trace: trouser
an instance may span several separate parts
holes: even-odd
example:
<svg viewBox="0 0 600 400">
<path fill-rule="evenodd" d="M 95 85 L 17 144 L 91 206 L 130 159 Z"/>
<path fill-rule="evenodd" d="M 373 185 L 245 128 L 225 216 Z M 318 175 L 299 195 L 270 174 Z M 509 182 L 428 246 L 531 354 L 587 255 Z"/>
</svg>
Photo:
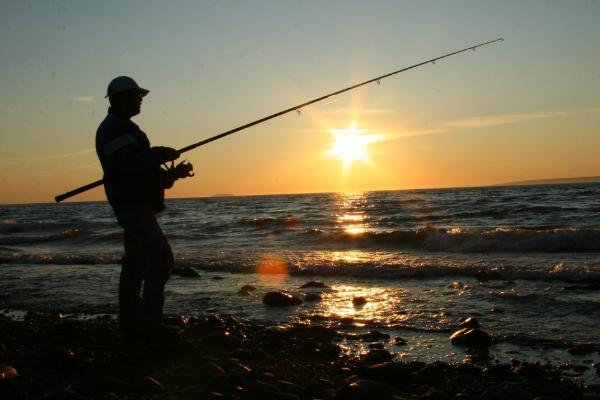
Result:
<svg viewBox="0 0 600 400">
<path fill-rule="evenodd" d="M 174 261 L 171 248 L 157 221 L 152 207 L 145 205 L 112 205 L 118 221 L 124 230 L 124 237 L 125 257 L 123 261 L 119 284 L 119 319 L 121 328 L 124 334 L 137 337 L 143 330 L 148 333 L 160 329 L 162 325 L 162 314 L 164 302 L 164 287 L 169 278 Z"/>
</svg>

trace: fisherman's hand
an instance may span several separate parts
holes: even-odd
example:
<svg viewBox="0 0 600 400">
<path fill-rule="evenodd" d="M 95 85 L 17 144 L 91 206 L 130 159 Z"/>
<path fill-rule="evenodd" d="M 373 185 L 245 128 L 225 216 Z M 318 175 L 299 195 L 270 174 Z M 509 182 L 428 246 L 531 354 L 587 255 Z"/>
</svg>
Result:
<svg viewBox="0 0 600 400">
<path fill-rule="evenodd" d="M 179 179 L 194 176 L 193 167 L 193 165 L 187 161 L 183 161 L 173 168 L 173 172 L 175 179 Z"/>
<path fill-rule="evenodd" d="M 171 161 L 175 160 L 181 155 L 176 149 L 168 147 L 160 146 L 156 146 L 151 148 L 151 150 L 154 154 L 159 164 L 162 164 Z"/>
</svg>

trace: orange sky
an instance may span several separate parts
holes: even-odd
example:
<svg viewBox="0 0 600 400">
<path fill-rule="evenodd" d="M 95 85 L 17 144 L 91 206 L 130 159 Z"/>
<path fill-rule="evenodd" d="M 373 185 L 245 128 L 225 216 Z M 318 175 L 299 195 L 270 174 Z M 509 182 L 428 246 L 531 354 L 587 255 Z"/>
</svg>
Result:
<svg viewBox="0 0 600 400">
<path fill-rule="evenodd" d="M 292 3 L 220 4 L 186 4 L 171 10 L 166 4 L 141 7 L 134 1 L 126 3 L 118 14 L 104 4 L 29 5 L 18 2 L 4 6 L 0 18 L 7 31 L 1 36 L 0 125 L 0 203 L 49 202 L 58 194 L 102 177 L 93 147 L 95 130 L 106 113 L 107 101 L 102 97 L 109 79 L 126 73 L 151 90 L 135 120 L 155 145 L 184 146 L 342 87 L 483 41 L 504 37 L 506 41 L 384 80 L 381 84 L 362 88 L 249 129 L 186 154 L 195 167 L 198 176 L 178 183 L 168 197 L 377 190 L 483 185 L 533 179 L 600 175 L 600 89 L 600 44 L 600 3 L 522 2 L 472 3 L 460 10 L 439 1 L 425 4 L 381 1 L 376 8 L 361 2 Z M 378 139 L 364 145 L 365 156 L 350 163 L 331 151 L 335 136 L 354 124 L 363 138 L 376 134 Z M 95 189 L 72 200 L 104 200 L 102 189 Z"/>
</svg>

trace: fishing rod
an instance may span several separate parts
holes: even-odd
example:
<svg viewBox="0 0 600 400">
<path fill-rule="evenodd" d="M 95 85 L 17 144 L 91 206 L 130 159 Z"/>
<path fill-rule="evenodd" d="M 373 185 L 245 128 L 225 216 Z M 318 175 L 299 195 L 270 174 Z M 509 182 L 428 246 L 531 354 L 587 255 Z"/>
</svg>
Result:
<svg viewBox="0 0 600 400">
<path fill-rule="evenodd" d="M 348 87 L 333 92 L 267 116 L 203 140 L 177 150 L 179 154 L 189 151 L 232 134 L 275 118 L 294 111 L 300 112 L 300 109 L 310 105 L 340 94 L 357 88 L 375 82 L 379 83 L 383 79 L 411 69 L 431 63 L 433 64 L 437 61 L 470 50 L 474 50 L 480 47 L 504 40 L 502 37 L 494 40 L 478 44 L 456 51 L 391 72 Z M 55 201 L 58 202 L 79 194 L 103 184 L 103 178 L 96 181 L 62 194 L 55 197 Z"/>
</svg>

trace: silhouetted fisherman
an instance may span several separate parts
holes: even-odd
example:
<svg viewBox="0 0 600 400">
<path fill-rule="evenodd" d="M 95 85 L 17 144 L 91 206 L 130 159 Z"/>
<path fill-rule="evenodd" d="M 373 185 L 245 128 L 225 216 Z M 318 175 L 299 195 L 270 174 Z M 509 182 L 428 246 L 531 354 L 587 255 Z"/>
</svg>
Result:
<svg viewBox="0 0 600 400">
<path fill-rule="evenodd" d="M 176 179 L 187 176 L 178 167 L 167 171 L 160 165 L 176 159 L 180 156 L 176 149 L 166 147 L 152 147 L 145 133 L 129 119 L 140 113 L 142 98 L 150 92 L 142 88 L 130 77 L 120 76 L 109 82 L 107 94 L 110 104 L 107 115 L 98 128 L 96 136 L 96 150 L 104 172 L 104 184 L 106 195 L 124 232 L 125 255 L 120 276 L 119 291 L 120 326 L 126 342 L 134 343 L 144 340 L 156 341 L 165 337 L 166 332 L 162 322 L 162 313 L 164 301 L 164 287 L 170 276 L 174 261 L 171 248 L 154 215 L 164 209 L 164 189 L 171 187 Z"/>
</svg>

